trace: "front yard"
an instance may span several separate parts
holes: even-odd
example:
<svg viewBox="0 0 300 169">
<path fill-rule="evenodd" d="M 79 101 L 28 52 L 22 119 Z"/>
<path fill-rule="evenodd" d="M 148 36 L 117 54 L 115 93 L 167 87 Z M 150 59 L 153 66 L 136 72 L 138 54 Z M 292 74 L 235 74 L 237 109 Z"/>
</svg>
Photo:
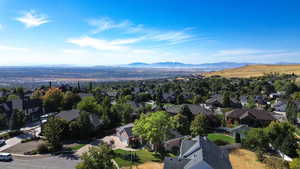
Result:
<svg viewBox="0 0 300 169">
<path fill-rule="evenodd" d="M 221 141 L 225 143 L 225 142 L 229 144 L 231 144 L 235 143 L 235 141 L 233 137 L 223 134 L 219 133 L 212 133 L 208 134 L 208 139 L 211 141 L 217 143 L 215 142 Z"/>
<path fill-rule="evenodd" d="M 131 151 L 127 151 L 119 149 L 115 150 L 114 151 L 115 155 L 114 160 L 116 161 L 120 168 L 135 165 L 139 165 L 148 162 L 161 162 L 161 159 L 154 153 L 150 152 L 146 150 Z M 135 160 L 130 160 L 135 156 L 136 154 Z"/>
</svg>

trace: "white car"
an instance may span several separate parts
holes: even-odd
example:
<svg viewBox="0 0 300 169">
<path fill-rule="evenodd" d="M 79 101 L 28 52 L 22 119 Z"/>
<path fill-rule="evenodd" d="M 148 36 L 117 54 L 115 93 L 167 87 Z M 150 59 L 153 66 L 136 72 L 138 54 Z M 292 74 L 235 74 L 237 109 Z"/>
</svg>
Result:
<svg viewBox="0 0 300 169">
<path fill-rule="evenodd" d="M 9 153 L 0 153 L 0 161 L 11 161 L 12 159 L 12 155 Z"/>
</svg>

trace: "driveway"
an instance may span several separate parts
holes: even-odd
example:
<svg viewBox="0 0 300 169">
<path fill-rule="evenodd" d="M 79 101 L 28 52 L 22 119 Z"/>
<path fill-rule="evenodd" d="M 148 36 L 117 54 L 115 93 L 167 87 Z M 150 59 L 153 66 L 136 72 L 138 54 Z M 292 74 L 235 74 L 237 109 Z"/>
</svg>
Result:
<svg viewBox="0 0 300 169">
<path fill-rule="evenodd" d="M 29 134 L 21 134 L 21 135 L 11 138 L 7 140 L 6 139 L 6 144 L 4 146 L 0 147 L 0 152 L 1 152 L 20 143 L 21 143 L 22 139 L 32 138 L 31 137 L 33 136 Z"/>
<path fill-rule="evenodd" d="M 58 157 L 51 157 L 36 159 L 31 159 L 15 157 L 14 156 L 14 160 L 10 162 L 0 162 L 0 168 L 3 169 L 75 169 L 75 166 L 80 162 L 78 159 L 78 158 Z"/>
<path fill-rule="evenodd" d="M 89 148 L 94 147 L 92 146 L 96 146 L 102 143 L 106 143 L 106 144 L 110 145 L 112 139 L 114 143 L 115 144 L 111 145 L 113 150 L 120 149 L 122 149 L 128 151 L 136 151 L 136 149 L 128 148 L 126 144 L 122 143 L 118 137 L 111 135 L 113 136 L 107 136 L 99 140 L 97 140 L 89 144 L 88 144 L 76 151 L 75 155 L 80 156 L 84 153 L 87 152 L 88 152 Z"/>
</svg>

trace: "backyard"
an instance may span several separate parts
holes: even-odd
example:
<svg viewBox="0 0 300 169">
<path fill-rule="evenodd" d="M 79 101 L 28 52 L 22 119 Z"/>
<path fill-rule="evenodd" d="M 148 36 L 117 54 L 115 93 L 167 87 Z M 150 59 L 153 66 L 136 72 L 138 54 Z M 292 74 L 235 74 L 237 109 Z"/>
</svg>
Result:
<svg viewBox="0 0 300 169">
<path fill-rule="evenodd" d="M 253 166 L 255 166 L 255 169 L 267 169 L 267 166 L 264 164 L 258 161 L 256 156 L 255 153 L 245 149 L 236 149 L 238 150 L 231 151 L 229 155 L 230 161 L 232 165 L 233 169 L 253 169 Z"/>
<path fill-rule="evenodd" d="M 144 163 L 146 163 L 154 165 L 159 165 L 162 161 L 159 157 L 159 155 L 155 153 L 150 152 L 146 150 L 131 151 L 127 151 L 119 149 L 115 150 L 114 151 L 115 155 L 114 159 L 121 168 L 124 167 L 135 165 L 140 165 Z M 133 159 L 135 160 L 130 160 Z M 135 156 L 137 157 L 134 157 Z"/>
<path fill-rule="evenodd" d="M 221 141 L 228 144 L 232 144 L 236 142 L 235 141 L 233 137 L 223 134 L 219 133 L 212 133 L 208 134 L 208 139 L 211 141 L 216 143 L 217 142 Z"/>
</svg>

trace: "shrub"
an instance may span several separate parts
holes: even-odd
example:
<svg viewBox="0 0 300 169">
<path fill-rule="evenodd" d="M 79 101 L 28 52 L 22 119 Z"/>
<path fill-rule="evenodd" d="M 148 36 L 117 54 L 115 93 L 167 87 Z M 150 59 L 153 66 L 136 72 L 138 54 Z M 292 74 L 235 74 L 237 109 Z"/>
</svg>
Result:
<svg viewBox="0 0 300 169">
<path fill-rule="evenodd" d="M 41 154 L 48 153 L 49 151 L 48 146 L 44 143 L 42 143 L 38 145 L 37 152 Z"/>
<path fill-rule="evenodd" d="M 236 133 L 235 138 L 235 142 L 237 143 L 241 143 L 241 138 L 239 133 Z"/>
<path fill-rule="evenodd" d="M 9 139 L 18 135 L 23 134 L 23 132 L 18 130 L 11 130 L 13 131 L 8 131 L 10 132 L 6 133 L 0 135 L 0 139 Z"/>
<path fill-rule="evenodd" d="M 264 159 L 263 162 L 269 167 L 267 168 L 274 169 L 289 169 L 289 166 L 287 162 L 281 159 L 276 157 L 271 156 L 269 157 Z"/>
<path fill-rule="evenodd" d="M 221 146 L 225 145 L 230 144 L 229 142 L 222 140 L 218 139 L 214 141 L 213 141 L 216 145 Z"/>
<path fill-rule="evenodd" d="M 290 169 L 300 169 L 300 158 L 296 158 L 295 160 L 294 158 L 292 162 L 290 162 L 289 167 L 290 165 Z"/>
</svg>

